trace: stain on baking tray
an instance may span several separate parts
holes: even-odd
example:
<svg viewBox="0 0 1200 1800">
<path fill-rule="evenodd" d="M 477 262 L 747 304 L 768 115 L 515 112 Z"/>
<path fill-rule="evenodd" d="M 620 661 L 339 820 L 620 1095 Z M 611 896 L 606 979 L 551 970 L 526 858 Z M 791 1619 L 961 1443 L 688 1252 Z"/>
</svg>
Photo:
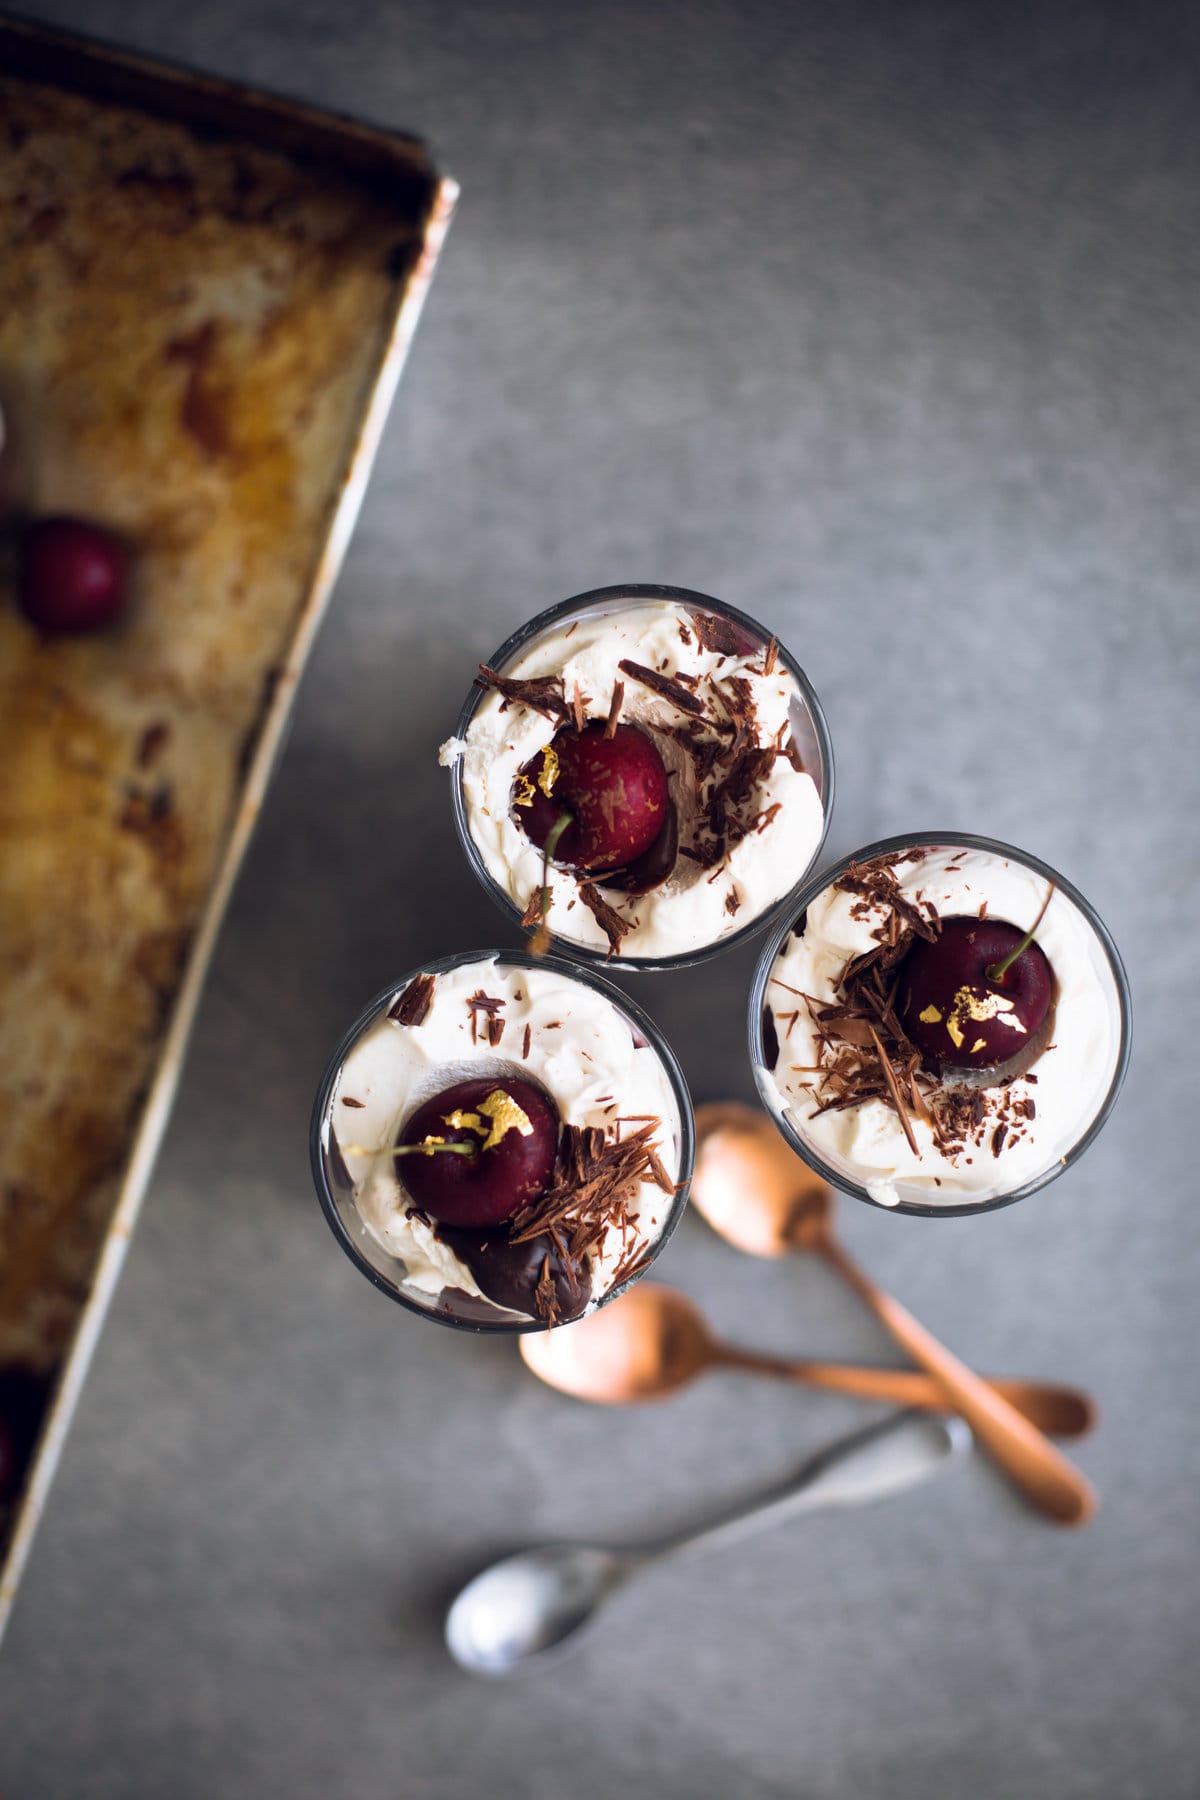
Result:
<svg viewBox="0 0 1200 1800">
<path fill-rule="evenodd" d="M 218 325 L 210 318 L 194 331 L 171 339 L 165 349 L 166 361 L 184 364 L 186 374 L 179 415 L 184 428 L 208 457 L 215 458 L 230 451 L 231 443 L 228 410 L 229 392 L 212 376 L 212 363 L 217 346 Z"/>
</svg>

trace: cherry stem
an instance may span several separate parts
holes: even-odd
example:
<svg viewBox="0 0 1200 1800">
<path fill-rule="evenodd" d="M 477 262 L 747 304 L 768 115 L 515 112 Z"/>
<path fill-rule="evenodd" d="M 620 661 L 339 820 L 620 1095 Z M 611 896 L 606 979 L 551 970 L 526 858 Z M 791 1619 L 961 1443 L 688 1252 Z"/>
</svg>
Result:
<svg viewBox="0 0 1200 1800">
<path fill-rule="evenodd" d="M 478 1146 L 469 1140 L 461 1142 L 425 1143 L 392 1146 L 390 1153 L 395 1156 L 414 1154 L 431 1155 L 445 1152 L 474 1158 L 478 1153 Z"/>
<path fill-rule="evenodd" d="M 573 814 L 565 809 L 559 815 L 547 836 L 543 849 L 543 880 L 540 892 L 539 907 L 539 923 L 531 944 L 534 954 L 542 955 L 548 947 L 550 941 L 546 922 L 551 900 L 551 887 L 549 881 L 549 869 L 551 858 L 568 826 L 573 822 Z"/>
<path fill-rule="evenodd" d="M 548 833 L 544 846 L 543 863 L 544 880 L 548 873 L 548 866 L 561 839 L 567 828 L 573 821 L 573 813 L 563 810 Z"/>
<path fill-rule="evenodd" d="M 1044 917 L 1057 885 L 1051 881 L 1039 911 L 1031 927 L 1015 947 L 999 962 L 988 966 L 984 971 L 988 980 L 997 985 L 1001 984 L 1010 967 L 1029 948 Z"/>
</svg>

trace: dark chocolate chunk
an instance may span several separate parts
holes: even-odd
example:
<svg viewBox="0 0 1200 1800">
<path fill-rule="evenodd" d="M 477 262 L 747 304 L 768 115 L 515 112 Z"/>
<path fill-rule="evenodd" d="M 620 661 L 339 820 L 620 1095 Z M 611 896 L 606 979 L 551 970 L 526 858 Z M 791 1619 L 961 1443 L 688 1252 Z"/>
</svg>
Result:
<svg viewBox="0 0 1200 1800">
<path fill-rule="evenodd" d="M 423 1023 L 429 1012 L 433 1000 L 435 988 L 435 977 L 422 973 L 415 976 L 389 1010 L 388 1017 L 407 1027 L 415 1027 Z"/>
</svg>

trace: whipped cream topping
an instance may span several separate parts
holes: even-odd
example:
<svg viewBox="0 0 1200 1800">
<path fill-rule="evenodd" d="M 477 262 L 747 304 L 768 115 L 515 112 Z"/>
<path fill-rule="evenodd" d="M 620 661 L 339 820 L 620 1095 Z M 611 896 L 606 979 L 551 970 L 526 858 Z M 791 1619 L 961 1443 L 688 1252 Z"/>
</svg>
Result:
<svg viewBox="0 0 1200 1800">
<path fill-rule="evenodd" d="M 333 1134 L 355 1186 L 358 1209 L 369 1230 L 405 1267 L 407 1284 L 428 1296 L 452 1287 L 483 1298 L 472 1273 L 415 1208 L 400 1175 L 402 1164 L 388 1153 L 406 1119 L 423 1103 L 463 1079 L 518 1077 L 538 1083 L 554 1099 L 564 1123 L 616 1133 L 621 1119 L 652 1115 L 663 1122 L 655 1141 L 666 1172 L 677 1182 L 680 1170 L 681 1122 L 673 1088 L 657 1051 L 635 1035 L 630 1021 L 606 997 L 550 968 L 503 967 L 493 958 L 482 958 L 435 976 L 431 1005 L 421 1024 L 404 1026 L 385 1014 L 360 1037 L 345 1060 L 330 1110 Z M 644 1181 L 626 1199 L 627 1212 L 645 1246 L 653 1245 L 668 1221 L 675 1199 L 654 1181 Z M 593 1306 L 606 1292 L 632 1241 L 612 1226 L 589 1258 Z M 501 1002 L 493 1023 L 470 1002 L 481 994 Z"/>
<path fill-rule="evenodd" d="M 1102 1105 L 1118 1065 L 1121 1013 L 1116 985 L 1102 944 L 1078 906 L 1057 888 L 1035 935 L 1057 980 L 1056 1007 L 1051 1041 L 1026 1072 L 1001 1088 L 971 1088 L 986 1111 L 960 1148 L 940 1146 L 928 1121 L 908 1113 L 918 1152 L 912 1150 L 899 1116 L 887 1102 L 873 1098 L 841 1110 L 817 1111 L 814 1090 L 822 1047 L 806 997 L 820 1007 L 839 1002 L 838 980 L 849 959 L 879 948 L 873 933 L 887 921 L 888 909 L 830 885 L 809 905 L 804 932 L 788 936 L 774 961 L 765 996 L 780 1044 L 775 1070 L 758 1072 L 767 1103 L 834 1169 L 861 1186 L 880 1204 L 958 1205 L 996 1198 L 1042 1175 L 1073 1148 Z M 1010 857 L 952 845 L 932 845 L 918 861 L 896 861 L 892 871 L 907 902 L 932 905 L 942 917 L 976 916 L 986 902 L 987 916 L 1029 931 L 1046 897 L 1048 883 L 1041 873 Z"/>
<path fill-rule="evenodd" d="M 702 839 L 704 820 L 692 758 L 672 731 L 687 726 L 690 715 L 620 670 L 623 659 L 683 682 L 724 721 L 721 687 L 744 696 L 751 730 L 761 747 L 809 742 L 808 713 L 796 681 L 781 662 L 764 674 L 765 645 L 741 655 L 705 649 L 688 608 L 674 602 L 633 600 L 622 610 L 575 615 L 537 640 L 500 673 L 523 680 L 560 676 L 568 702 L 579 689 L 588 718 L 607 718 L 618 681 L 625 688 L 620 717 L 651 734 L 667 768 L 679 817 L 681 852 L 664 884 L 641 896 L 627 895 L 595 878 L 605 900 L 630 926 L 616 954 L 649 960 L 699 950 L 744 927 L 803 879 L 824 833 L 822 802 L 812 776 L 780 752 L 739 811 L 749 828 L 713 865 L 683 853 Z M 512 791 L 520 769 L 551 742 L 559 723 L 492 690 L 483 698 L 463 739 L 449 739 L 438 755 L 444 766 L 460 760 L 470 834 L 491 877 L 522 911 L 543 881 L 542 854 L 512 817 Z M 608 950 L 608 936 L 579 898 L 579 879 L 570 871 L 552 867 L 548 929 L 562 940 L 593 949 Z"/>
</svg>

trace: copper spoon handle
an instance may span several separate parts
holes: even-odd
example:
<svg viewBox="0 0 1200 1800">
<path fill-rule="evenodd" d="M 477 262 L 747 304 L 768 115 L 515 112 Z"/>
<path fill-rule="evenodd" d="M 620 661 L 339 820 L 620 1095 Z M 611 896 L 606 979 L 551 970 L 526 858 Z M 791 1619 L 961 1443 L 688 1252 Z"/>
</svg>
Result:
<svg viewBox="0 0 1200 1800">
<path fill-rule="evenodd" d="M 1013 1481 L 1037 1507 L 1060 1524 L 1079 1525 L 1088 1522 L 1096 1507 L 1095 1492 L 1082 1474 L 999 1394 L 935 1339 L 900 1303 L 874 1286 L 834 1240 L 826 1239 L 818 1248 L 849 1286 L 860 1296 L 912 1358 L 933 1375 L 955 1407 Z"/>
<path fill-rule="evenodd" d="M 945 1388 L 929 1375 L 918 1371 L 835 1364 L 771 1356 L 720 1343 L 712 1345 L 714 1358 L 719 1364 L 757 1373 L 795 1380 L 816 1387 L 889 1402 L 906 1407 L 954 1410 Z M 1038 1429 L 1062 1436 L 1081 1436 L 1091 1428 L 1095 1409 L 1086 1393 L 1073 1387 L 1016 1378 L 981 1377 Z"/>
</svg>

